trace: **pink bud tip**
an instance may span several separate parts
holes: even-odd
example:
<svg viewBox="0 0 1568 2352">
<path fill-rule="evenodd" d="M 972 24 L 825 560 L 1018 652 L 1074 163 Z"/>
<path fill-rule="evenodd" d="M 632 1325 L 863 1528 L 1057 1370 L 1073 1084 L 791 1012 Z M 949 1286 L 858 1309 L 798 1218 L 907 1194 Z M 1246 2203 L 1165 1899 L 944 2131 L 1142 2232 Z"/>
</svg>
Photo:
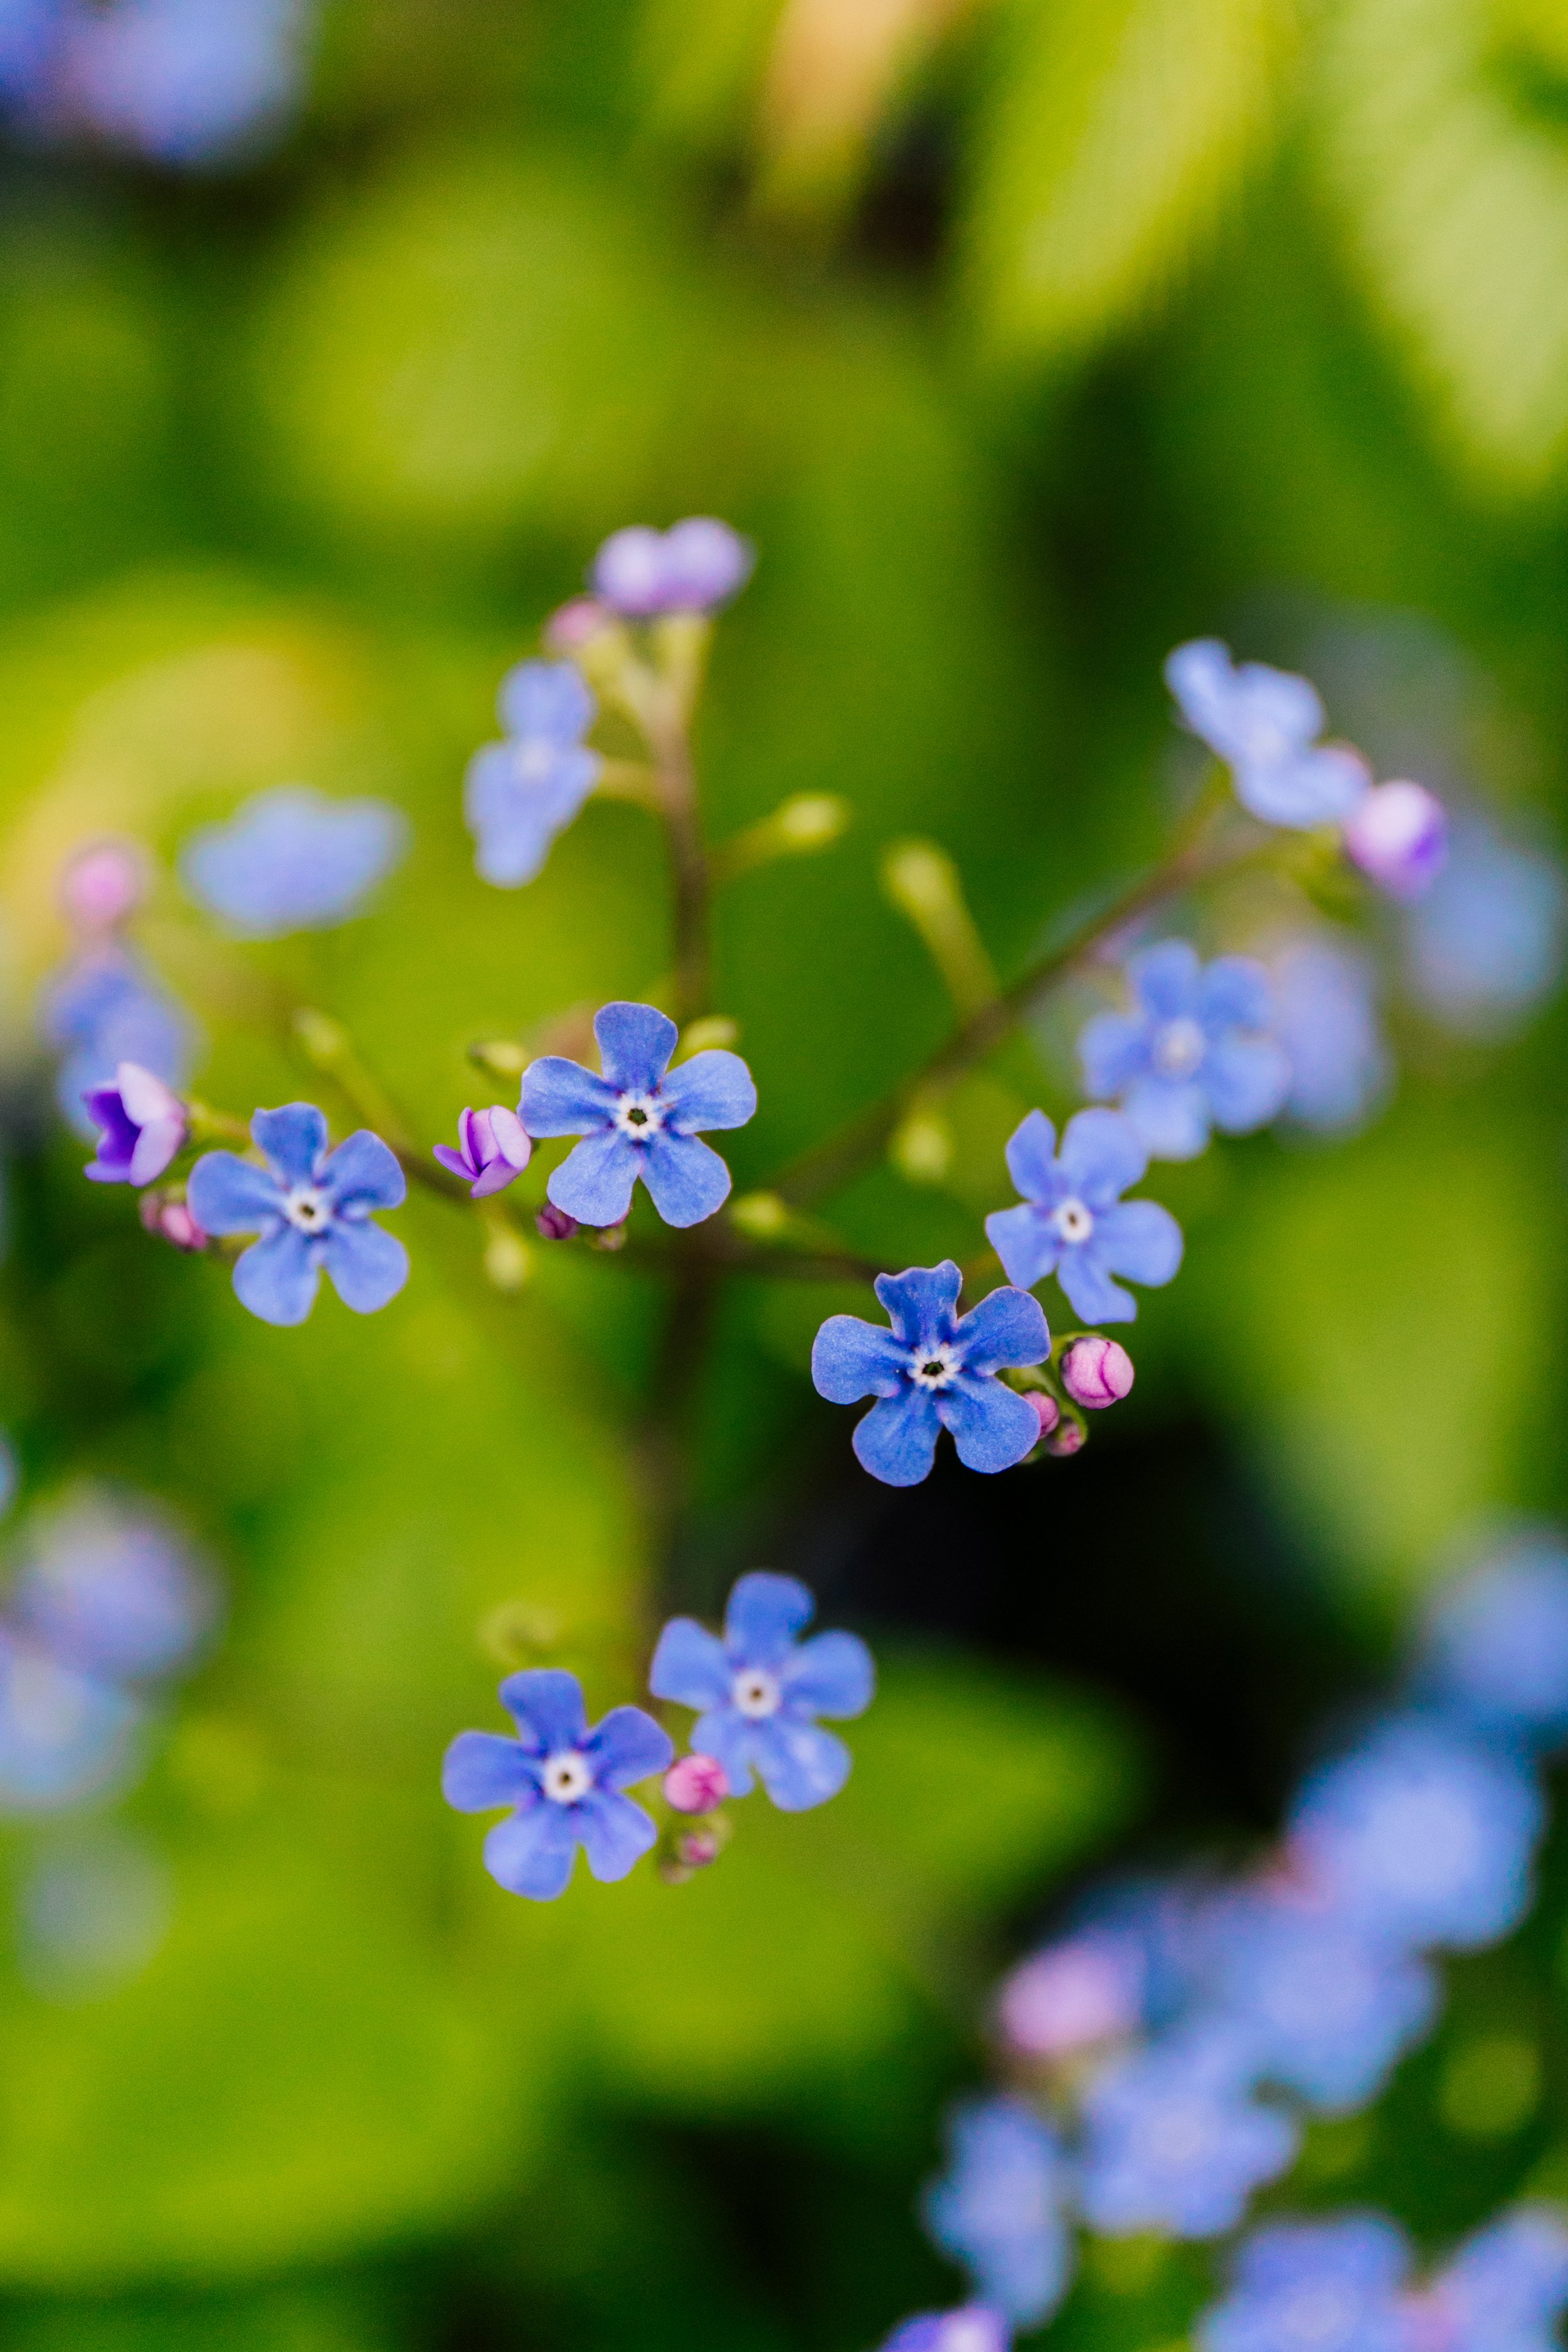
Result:
<svg viewBox="0 0 1568 2352">
<path fill-rule="evenodd" d="M 543 635 L 545 645 L 552 651 L 566 655 L 585 643 L 612 622 L 615 617 L 595 598 L 580 596 L 571 600 L 554 612 L 545 625 Z"/>
<path fill-rule="evenodd" d="M 1055 1399 L 1043 1391 L 1029 1391 L 1024 1392 L 1024 1401 L 1035 1413 L 1038 1422 L 1040 1437 L 1048 1436 L 1057 1427 L 1060 1418 L 1059 1408 Z"/>
<path fill-rule="evenodd" d="M 1046 1441 L 1047 1452 L 1054 1457 L 1068 1457 L 1080 1451 L 1087 1441 L 1087 1433 L 1082 1425 L 1074 1421 L 1067 1421 Z"/>
<path fill-rule="evenodd" d="M 1074 1341 L 1067 1349 L 1060 1367 L 1062 1381 L 1072 1400 L 1087 1409 L 1103 1409 L 1125 1398 L 1134 1383 L 1134 1367 L 1129 1355 L 1120 1344 L 1094 1334 Z"/>
<path fill-rule="evenodd" d="M 164 1240 L 182 1251 L 195 1253 L 205 1251 L 211 1237 L 199 1226 L 184 1201 L 160 1198 L 154 1194 L 143 1193 L 139 1205 L 142 1223 L 149 1234 Z"/>
<path fill-rule="evenodd" d="M 710 1865 L 716 1860 L 721 1850 L 720 1840 L 708 1831 L 693 1831 L 683 1835 L 679 1842 L 678 1850 L 679 1861 L 689 1868 L 701 1868 Z"/>
<path fill-rule="evenodd" d="M 1442 803 L 1421 784 L 1400 779 L 1379 785 L 1365 794 L 1343 828 L 1344 845 L 1351 858 L 1380 888 L 1397 899 L 1411 900 L 1426 892 L 1445 861 L 1447 844 L 1447 821 Z"/>
<path fill-rule="evenodd" d="M 686 1814 L 702 1814 L 713 1811 L 729 1793 L 729 1782 L 723 1767 L 716 1759 L 700 1753 L 691 1753 L 679 1759 L 668 1770 L 662 1787 L 667 1801 L 674 1810 Z"/>
<path fill-rule="evenodd" d="M 1007 2042 L 1023 2054 L 1049 2059 L 1131 2033 L 1141 2021 L 1140 1973 L 1130 1948 L 1111 1938 L 1089 1934 L 1069 1939 L 1025 1961 L 1004 1981 L 998 2003 L 998 2019 Z"/>
<path fill-rule="evenodd" d="M 68 920 L 85 931 L 100 931 L 113 929 L 127 919 L 145 897 L 149 878 L 147 858 L 138 845 L 129 841 L 107 840 L 89 845 L 77 853 L 68 862 L 60 877 L 60 904 Z"/>
<path fill-rule="evenodd" d="M 547 1203 L 538 1213 L 535 1220 L 537 1229 L 542 1238 L 559 1241 L 570 1239 L 578 1230 L 577 1221 L 551 1203 Z"/>
</svg>

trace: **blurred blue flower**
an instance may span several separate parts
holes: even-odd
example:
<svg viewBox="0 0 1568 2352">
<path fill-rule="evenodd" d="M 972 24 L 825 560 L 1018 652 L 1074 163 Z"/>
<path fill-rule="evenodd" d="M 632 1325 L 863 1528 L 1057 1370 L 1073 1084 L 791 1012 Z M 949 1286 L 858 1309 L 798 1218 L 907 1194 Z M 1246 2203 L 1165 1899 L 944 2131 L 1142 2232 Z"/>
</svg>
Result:
<svg viewBox="0 0 1568 2352">
<path fill-rule="evenodd" d="M 147 1841 L 121 1830 L 100 1829 L 53 1839 L 27 1867 L 17 1889 L 19 1958 L 23 1975 L 33 1988 L 52 2000 L 99 1999 L 140 1974 L 154 1956 L 165 1936 L 173 1907 L 169 1873 Z"/>
<path fill-rule="evenodd" d="M 879 2352 L 1010 2352 L 1012 2332 L 1002 2314 L 981 2305 L 969 2305 L 948 2312 L 918 2315 L 902 2323 L 884 2343 Z"/>
<path fill-rule="evenodd" d="M 1008 1170 L 1025 1204 L 994 1213 L 985 1219 L 985 1231 L 1011 1284 L 1026 1291 L 1053 1271 L 1077 1316 L 1090 1324 L 1134 1319 L 1137 1302 L 1110 1277 L 1119 1275 L 1152 1286 L 1169 1283 L 1181 1265 L 1182 1231 L 1169 1212 L 1151 1201 L 1122 1202 L 1119 1196 L 1146 1172 L 1147 1155 L 1131 1123 L 1119 1112 L 1089 1108 L 1068 1120 L 1057 1158 L 1055 1128 L 1037 1108 L 1025 1118 L 1005 1147 Z"/>
<path fill-rule="evenodd" d="M 1145 2022 L 1145 1971 L 1143 1956 L 1134 1937 L 1089 1928 L 1049 1943 L 1020 1962 L 1003 1981 L 997 1999 L 997 2019 L 1009 2049 L 1026 2057 L 1054 2060 L 1094 2045 L 1125 2039 Z"/>
<path fill-rule="evenodd" d="M 1568 1549 L 1561 1536 L 1545 1529 L 1523 1536 L 1440 1591 L 1429 1607 L 1415 1661 L 1415 1684 L 1422 1697 L 1483 1730 L 1555 1746 L 1568 1732 Z"/>
<path fill-rule="evenodd" d="M 1488 1036 L 1510 1028 L 1556 984 L 1563 969 L 1568 892 L 1559 863 L 1542 852 L 1505 839 L 1474 814 L 1454 820 L 1446 865 L 1430 887 L 1404 915 L 1406 971 L 1414 994 L 1439 1021 L 1460 1034 Z"/>
<path fill-rule="evenodd" d="M 1331 2113 L 1352 2110 L 1373 2097 L 1396 2059 L 1427 2030 L 1436 2012 L 1440 1989 L 1433 1969 L 1416 1956 L 1370 1935 L 1357 1924 L 1289 1887 L 1266 1885 L 1231 1891 L 1211 1900 L 1194 1923 L 1195 1968 L 1204 1996 L 1244 2040 L 1258 2075 L 1287 2086 L 1314 2108 Z"/>
<path fill-rule="evenodd" d="M 796 1638 L 815 1615 L 816 1601 L 806 1587 L 793 1578 L 758 1571 L 741 1577 L 730 1595 L 722 1642 L 690 1617 L 675 1618 L 662 1631 L 650 1668 L 649 1688 L 656 1696 L 701 1710 L 691 1732 L 691 1748 L 722 1764 L 732 1795 L 750 1794 L 755 1769 L 775 1806 L 790 1811 L 806 1810 L 838 1793 L 853 1761 L 845 1742 L 816 1726 L 816 1717 L 853 1717 L 866 1710 L 875 1691 L 875 1666 L 868 1646 L 850 1633 L 828 1631 L 801 1644 Z"/>
<path fill-rule="evenodd" d="M 40 999 L 40 1024 L 46 1043 L 64 1055 L 56 1078 L 56 1097 L 66 1119 L 84 1140 L 95 1140 L 96 1123 L 85 1107 L 88 1094 L 111 1085 L 121 1064 L 133 1064 L 176 1089 L 188 1075 L 194 1046 L 192 1027 L 184 1012 L 167 996 L 142 962 L 118 943 L 103 943 L 78 955 L 48 979 Z"/>
<path fill-rule="evenodd" d="M 580 812 L 603 770 L 603 758 L 582 740 L 598 715 L 595 698 L 573 663 L 526 661 L 509 673 L 499 690 L 498 708 L 506 740 L 481 746 L 469 762 L 464 788 L 465 820 L 477 840 L 476 868 L 482 878 L 497 887 L 517 887 L 536 877 L 556 836 Z"/>
<path fill-rule="evenodd" d="M 1279 1112 L 1289 1092 L 1291 1065 L 1270 1030 L 1272 1012 L 1268 973 L 1254 959 L 1226 955 L 1203 967 L 1195 950 L 1183 940 L 1167 940 L 1131 959 L 1127 971 L 1137 1003 L 1131 1013 L 1107 1013 L 1092 1017 L 1081 1033 L 1079 1046 L 1086 1089 L 1092 1097 L 1118 1098 L 1152 1157 L 1181 1160 L 1202 1153 L 1212 1127 L 1239 1134 L 1264 1125 Z"/>
<path fill-rule="evenodd" d="M 1307 679 L 1255 662 L 1234 666 L 1227 647 L 1218 640 L 1203 639 L 1179 646 L 1167 659 L 1163 674 L 1187 726 L 1231 767 L 1237 798 L 1256 816 L 1268 824 L 1304 829 L 1341 821 L 1349 815 L 1371 787 L 1371 773 L 1362 757 L 1347 746 L 1317 744 L 1326 719 L 1321 698 Z"/>
<path fill-rule="evenodd" d="M 716 1213 L 731 1190 L 731 1174 L 723 1160 L 700 1139 L 700 1130 L 737 1129 L 756 1112 L 756 1089 L 744 1060 L 725 1049 L 710 1049 L 668 1070 L 679 1034 L 674 1022 L 649 1005 L 616 1001 L 596 1013 L 594 1025 L 605 1072 L 603 1077 L 562 1056 L 534 1060 L 523 1076 L 519 1114 L 529 1135 L 534 1139 L 572 1135 L 585 1137 L 548 1178 L 549 1201 L 579 1223 L 603 1228 L 626 1218 L 637 1181 L 645 1183 L 660 1218 L 672 1226 L 687 1228 Z"/>
<path fill-rule="evenodd" d="M 663 533 L 645 526 L 627 527 L 613 534 L 599 549 L 589 576 L 595 597 L 613 611 L 627 618 L 649 618 L 667 612 L 707 612 L 726 602 L 743 587 L 755 564 L 751 545 L 728 525 L 711 517 L 688 518 Z"/>
<path fill-rule="evenodd" d="M 1405 2239 L 1394 2222 L 1374 2213 L 1351 2213 L 1323 2221 L 1275 2222 L 1258 2229 L 1242 2241 L 1234 2258 L 1227 2295 L 1200 2317 L 1194 2333 L 1201 2352 L 1411 2352 L 1402 2294 L 1410 2257 Z"/>
<path fill-rule="evenodd" d="M 1375 974 L 1370 960 L 1357 949 L 1322 933 L 1294 940 L 1270 963 L 1275 1033 L 1289 1059 L 1290 1076 L 1284 1111 L 1296 1124 L 1327 1135 L 1345 1136 L 1362 1127 L 1380 1106 L 1392 1084 L 1393 1064 L 1378 1012 Z"/>
<path fill-rule="evenodd" d="M 1049 2315 L 1060 2301 L 1070 2277 L 1073 2242 L 1064 2215 L 1068 2179 L 1059 2143 L 1054 2131 L 1026 2104 L 1011 2097 L 998 2096 L 959 2105 L 949 2119 L 949 2169 L 928 2187 L 921 2204 L 926 2225 L 937 2245 L 969 2272 L 983 2303 L 1019 2327 L 1032 2327 Z"/>
<path fill-rule="evenodd" d="M 8 1612 L 15 1627 L 65 1665 L 109 1681 L 129 1684 L 154 1681 L 187 1665 L 211 1632 L 218 1612 L 215 1583 L 179 1533 L 156 1511 L 110 1494 L 89 1491 L 34 1520 L 26 1532 L 26 1549 L 10 1596 Z"/>
<path fill-rule="evenodd" d="M 1542 1823 L 1542 1799 L 1534 1780 L 1521 1765 L 1436 1720 L 1395 1717 L 1373 1729 L 1358 1747 L 1309 1776 L 1293 1807 L 1288 1825 L 1289 1849 L 1300 1871 L 1350 1919 L 1390 1941 L 1468 1948 L 1492 1942 L 1518 1923 L 1530 1904 L 1531 1854 Z"/>
<path fill-rule="evenodd" d="M 27 113 L 37 109 L 48 88 L 59 44 L 64 17 L 64 0 L 0 0 L 0 101 L 8 110 Z"/>
<path fill-rule="evenodd" d="M 405 814 L 390 803 L 375 799 L 335 800 L 305 786 L 282 786 L 250 796 L 226 823 L 200 830 L 185 844 L 178 862 L 186 886 L 198 902 L 245 938 L 277 939 L 299 930 L 334 927 L 360 913 L 372 890 L 405 856 L 411 833 Z"/>
<path fill-rule="evenodd" d="M 258 1232 L 260 1237 L 235 1263 L 232 1286 L 243 1304 L 261 1319 L 281 1327 L 302 1323 L 310 1313 L 324 1269 L 344 1304 L 360 1314 L 378 1311 L 400 1291 L 408 1275 L 408 1258 L 403 1244 L 372 1221 L 373 1212 L 400 1206 L 407 1190 L 403 1171 L 384 1141 L 363 1129 L 329 1152 L 326 1118 L 314 1106 L 298 1103 L 253 1115 L 250 1133 L 268 1163 L 263 1169 L 230 1151 L 211 1151 L 195 1163 L 186 1190 L 190 1213 L 207 1234 Z"/>
<path fill-rule="evenodd" d="M 88 1115 L 100 1131 L 97 1152 L 83 1172 L 93 1181 L 144 1186 L 163 1173 L 183 1147 L 188 1131 L 185 1106 L 158 1077 L 137 1064 L 124 1061 L 118 1066 L 111 1086 L 89 1089 L 84 1099 Z"/>
<path fill-rule="evenodd" d="M 142 1700 L 120 1685 L 61 1662 L 43 1647 L 0 1623 L 0 1814 L 23 1815 L 65 1809 L 122 1781 L 136 1761 L 138 1735 L 147 1714 Z"/>
<path fill-rule="evenodd" d="M 485 1866 L 504 1889 L 537 1900 L 553 1899 L 565 1890 L 581 1844 L 594 1877 L 605 1882 L 623 1879 L 657 1838 L 656 1823 L 645 1810 L 621 1791 L 667 1768 L 673 1758 L 672 1741 L 650 1716 L 633 1705 L 616 1707 L 590 1732 L 578 1678 L 559 1669 L 535 1669 L 513 1675 L 500 1685 L 500 1701 L 519 1727 L 517 1738 L 474 1731 L 458 1734 L 444 1759 L 442 1783 L 446 1801 L 465 1813 L 509 1808 L 508 1819 L 488 1832 L 484 1846 Z"/>
<path fill-rule="evenodd" d="M 1432 2281 L 1426 2299 L 1437 2324 L 1432 2333 L 1443 2352 L 1558 2352 L 1560 2321 L 1568 2305 L 1568 2224 L 1560 2207 L 1536 2203 L 1513 2209 L 1473 2234 Z"/>
<path fill-rule="evenodd" d="M 68 124 L 85 123 L 119 144 L 165 163 L 185 167 L 206 165 L 258 144 L 283 125 L 297 101 L 303 73 L 304 0 L 110 0 L 100 6 L 68 0 L 60 12 L 65 46 L 55 68 L 54 105 Z"/>
<path fill-rule="evenodd" d="M 1083 2094 L 1083 2136 L 1079 2157 L 1079 2199 L 1089 2227 L 1112 2236 L 1152 2230 L 1183 2239 L 1215 2236 L 1236 2225 L 1253 2190 L 1287 2169 L 1300 2143 L 1295 2121 L 1254 2095 L 1251 2054 L 1242 2035 L 1204 2023 L 1177 2031 L 1104 2067 Z"/>
<path fill-rule="evenodd" d="M 886 1484 L 902 1486 L 922 1482 L 932 1467 L 939 1429 L 948 1428 L 964 1465 L 984 1473 L 998 1473 L 1022 1460 L 1038 1440 L 1040 1423 L 1027 1402 L 995 1378 L 1000 1368 L 1039 1364 L 1050 1352 L 1049 1330 L 1037 1302 L 1025 1290 L 999 1287 L 962 1318 L 955 1313 L 963 1278 L 956 1264 L 946 1260 L 937 1267 L 877 1276 L 874 1288 L 890 1320 L 890 1329 L 844 1313 L 826 1319 L 817 1333 L 812 1354 L 812 1378 L 818 1391 L 831 1402 L 852 1403 L 870 1395 L 879 1399 L 853 1432 L 853 1449 L 865 1469 Z"/>
</svg>

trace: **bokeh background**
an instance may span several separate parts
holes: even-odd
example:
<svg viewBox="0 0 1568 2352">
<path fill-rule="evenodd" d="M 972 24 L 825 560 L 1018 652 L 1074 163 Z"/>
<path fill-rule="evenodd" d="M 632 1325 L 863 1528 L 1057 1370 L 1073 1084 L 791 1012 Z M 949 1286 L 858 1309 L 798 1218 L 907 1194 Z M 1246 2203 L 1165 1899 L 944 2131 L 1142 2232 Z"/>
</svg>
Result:
<svg viewBox="0 0 1568 2352">
<path fill-rule="evenodd" d="M 142 943 L 201 1027 L 200 1091 L 238 1111 L 313 1090 L 274 1015 L 281 992 L 333 1011 L 429 1140 L 475 1096 L 467 1045 L 648 984 L 667 948 L 664 869 L 644 817 L 595 803 L 525 892 L 476 880 L 459 790 L 497 684 L 613 527 L 721 513 L 756 541 L 756 580 L 721 629 L 699 750 L 716 837 L 808 789 L 854 804 L 843 843 L 738 882 L 720 918 L 720 995 L 761 1083 L 762 1111 L 728 1156 L 752 1184 L 920 1058 L 946 1020 L 940 984 L 877 883 L 889 838 L 930 834 L 953 852 L 1002 971 L 1158 845 L 1183 770 L 1158 668 L 1177 638 L 1208 631 L 1319 677 L 1339 730 L 1550 856 L 1568 752 L 1568 12 L 1546 0 L 145 0 L 126 40 L 61 58 L 58 7 L 0 7 L 0 849 L 8 1253 L 0 1277 L 0 1411 L 23 1467 L 10 1538 L 84 1479 L 155 1497 L 215 1563 L 227 1621 L 125 1793 L 0 1828 L 0 2344 L 17 2352 L 851 2352 L 958 2287 L 914 2218 L 947 2100 L 979 2072 L 987 1984 L 1088 1876 L 1121 1862 L 1248 1854 L 1325 1726 L 1384 1681 L 1419 1592 L 1490 1517 L 1565 1510 L 1562 1324 L 1568 1097 L 1549 951 L 1436 1023 L 1384 941 L 1398 1082 L 1380 1114 L 1334 1145 L 1267 1135 L 1161 1174 L 1189 1260 L 1131 1334 L 1140 1382 L 1079 1461 L 891 1495 L 865 1481 L 805 1373 L 820 1295 L 742 1286 L 728 1305 L 702 1404 L 699 1494 L 678 1558 L 678 1598 L 709 1611 L 742 1567 L 792 1569 L 877 1646 L 884 1679 L 843 1799 L 797 1821 L 751 1805 L 721 1865 L 687 1886 L 576 1885 L 552 1907 L 502 1896 L 437 1790 L 447 1739 L 493 1717 L 492 1612 L 523 1601 L 607 1701 L 651 1571 L 626 1465 L 658 1300 L 626 1268 L 543 1251 L 515 1297 L 486 1286 L 470 1227 L 433 1201 L 403 1213 L 416 1271 L 387 1313 L 274 1331 L 243 1315 L 216 1268 L 147 1242 L 123 1193 L 91 1189 L 54 1107 L 34 1008 L 66 949 L 54 877 L 82 840 L 129 832 L 163 862 Z M 1370 2116 L 1317 2127 L 1277 2204 L 1380 2200 L 1435 2245 L 1568 2168 L 1568 1857 L 1548 1858 L 1538 1912 L 1509 1946 L 1449 1967 L 1446 2021 Z M 172 877 L 178 843 L 256 787 L 294 781 L 401 803 L 416 845 L 371 918 L 261 950 L 220 949 Z M 1072 1102 L 1048 1023 L 1039 1059 L 965 1089 L 942 1182 L 876 1175 L 842 1205 L 844 1230 L 892 1265 L 971 1251 L 1019 1106 Z M 1101 2254 L 1052 2328 L 1062 2347 L 1150 2352 L 1181 2339 L 1207 2257 Z"/>
</svg>

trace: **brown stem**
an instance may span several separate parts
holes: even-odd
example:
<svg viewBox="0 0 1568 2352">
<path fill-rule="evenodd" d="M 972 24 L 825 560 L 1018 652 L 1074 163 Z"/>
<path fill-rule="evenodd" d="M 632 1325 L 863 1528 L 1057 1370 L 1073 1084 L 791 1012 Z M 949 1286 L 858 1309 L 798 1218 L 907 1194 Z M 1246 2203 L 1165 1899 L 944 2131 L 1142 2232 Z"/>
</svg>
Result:
<svg viewBox="0 0 1568 2352">
<path fill-rule="evenodd" d="M 660 1344 L 653 1372 L 648 1408 L 633 1446 L 634 1474 L 645 1518 L 652 1571 L 648 1599 L 657 1621 L 678 1598 L 676 1563 L 680 1528 L 691 1500 L 691 1424 L 708 1355 L 719 1295 L 720 1271 L 698 1252 L 684 1253 L 666 1310 Z"/>
<path fill-rule="evenodd" d="M 656 755 L 662 806 L 671 856 L 674 904 L 674 1012 L 679 1024 L 684 1026 L 707 1009 L 710 992 L 710 877 L 708 858 L 700 826 L 696 787 L 686 727 L 672 711 L 663 715 L 650 737 Z"/>
</svg>

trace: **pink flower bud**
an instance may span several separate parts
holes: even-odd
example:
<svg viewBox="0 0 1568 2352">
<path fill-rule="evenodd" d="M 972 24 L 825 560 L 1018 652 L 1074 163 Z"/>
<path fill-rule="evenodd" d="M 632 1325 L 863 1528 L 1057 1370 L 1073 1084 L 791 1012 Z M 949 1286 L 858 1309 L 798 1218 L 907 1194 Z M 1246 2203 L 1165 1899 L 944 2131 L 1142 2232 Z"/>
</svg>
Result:
<svg viewBox="0 0 1568 2352">
<path fill-rule="evenodd" d="M 147 856 L 134 842 L 107 839 L 82 848 L 68 860 L 61 875 L 59 887 L 61 908 L 71 923 L 88 933 L 112 929 L 126 920 L 144 898 L 149 880 Z"/>
<path fill-rule="evenodd" d="M 577 1221 L 548 1202 L 537 1214 L 535 1221 L 537 1229 L 542 1238 L 559 1241 L 570 1239 L 578 1230 Z"/>
<path fill-rule="evenodd" d="M 1134 1383 L 1134 1369 L 1131 1358 L 1120 1344 L 1095 1334 L 1074 1340 L 1065 1352 L 1059 1370 L 1063 1384 L 1075 1402 L 1087 1409 L 1103 1409 L 1125 1398 Z"/>
<path fill-rule="evenodd" d="M 712 1811 L 729 1793 L 729 1782 L 723 1767 L 715 1758 L 700 1753 L 691 1753 L 677 1760 L 668 1769 L 662 1783 L 665 1799 L 675 1811 L 688 1814 L 701 1814 Z"/>
<path fill-rule="evenodd" d="M 998 2002 L 998 2018 L 1004 2035 L 1014 2049 L 1027 2056 L 1053 2058 L 1131 2033 L 1142 2021 L 1141 1971 L 1134 1949 L 1124 1940 L 1090 1932 L 1046 1949 L 1020 1965 L 1004 1982 Z"/>
<path fill-rule="evenodd" d="M 686 1867 L 695 1869 L 708 1866 L 716 1860 L 721 1850 L 721 1842 L 711 1832 L 699 1830 L 687 1832 L 679 1840 L 677 1849 L 679 1859 Z"/>
<path fill-rule="evenodd" d="M 1036 1414 L 1039 1424 L 1039 1436 L 1043 1438 L 1049 1435 L 1057 1427 L 1060 1418 L 1059 1407 L 1055 1399 L 1044 1391 L 1029 1391 L 1024 1392 L 1024 1401 Z"/>
<path fill-rule="evenodd" d="M 197 1223 L 184 1201 L 144 1193 L 139 1203 L 141 1221 L 149 1234 L 165 1240 L 183 1252 L 195 1253 L 205 1251 L 211 1238 Z"/>
<path fill-rule="evenodd" d="M 1351 858 L 1379 887 L 1396 899 L 1410 900 L 1425 893 L 1446 860 L 1448 822 L 1442 803 L 1421 784 L 1400 779 L 1375 787 L 1364 796 L 1343 827 L 1344 845 Z"/>
<path fill-rule="evenodd" d="M 615 616 L 594 597 L 579 595 L 554 611 L 545 625 L 543 635 L 545 645 L 551 651 L 560 654 L 569 654 L 612 624 Z"/>
<path fill-rule="evenodd" d="M 1048 1454 L 1059 1458 L 1071 1456 L 1082 1448 L 1087 1440 L 1087 1433 L 1079 1422 L 1069 1420 L 1063 1423 L 1046 1442 L 1046 1449 Z"/>
</svg>

